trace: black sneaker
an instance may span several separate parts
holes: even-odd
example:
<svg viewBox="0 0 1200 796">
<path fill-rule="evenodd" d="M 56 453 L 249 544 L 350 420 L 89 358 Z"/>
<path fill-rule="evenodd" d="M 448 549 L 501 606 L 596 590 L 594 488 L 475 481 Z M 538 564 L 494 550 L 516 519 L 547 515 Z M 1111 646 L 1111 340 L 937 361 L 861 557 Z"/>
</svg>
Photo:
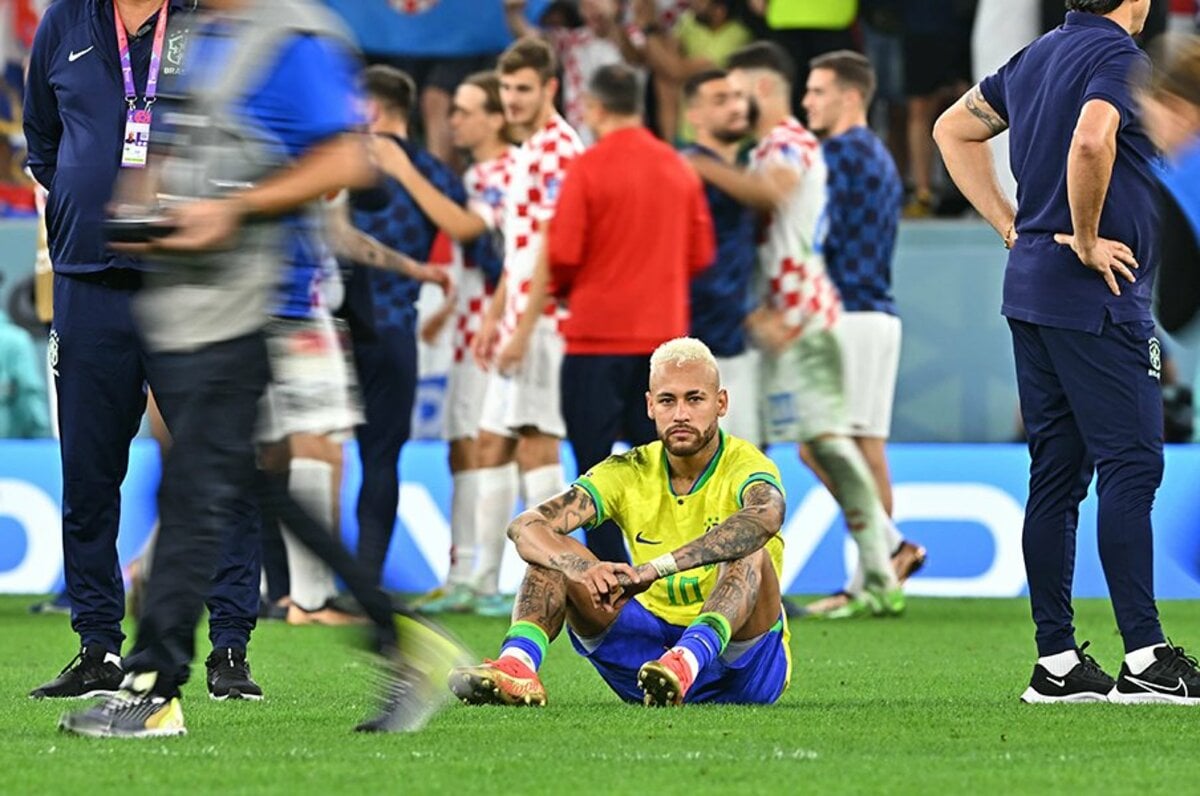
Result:
<svg viewBox="0 0 1200 796">
<path fill-rule="evenodd" d="M 101 696 L 111 696 L 119 691 L 124 677 L 124 673 L 119 663 L 109 660 L 107 651 L 103 647 L 85 646 L 55 679 L 31 691 L 30 698 L 87 698 Z"/>
<path fill-rule="evenodd" d="M 1080 661 L 1071 671 L 1061 678 L 1053 675 L 1039 663 L 1035 665 L 1030 685 L 1020 697 L 1021 701 L 1031 704 L 1106 702 L 1115 682 L 1085 650 L 1091 642 L 1085 642 L 1077 651 Z"/>
<path fill-rule="evenodd" d="M 249 666 L 244 651 L 231 648 L 217 648 L 206 658 L 207 684 L 210 698 L 221 701 L 230 699 L 259 700 L 263 699 L 263 692 L 260 686 L 252 679 Z"/>
<path fill-rule="evenodd" d="M 1123 663 L 1118 680 L 1109 695 L 1109 701 L 1121 704 L 1136 704 L 1153 703 L 1187 705 L 1200 705 L 1200 672 L 1197 668 L 1197 660 L 1186 654 L 1183 648 L 1167 644 L 1155 649 L 1156 662 L 1136 676 L 1131 674 L 1127 666 Z"/>
<path fill-rule="evenodd" d="M 186 734 L 182 710 L 178 696 L 163 696 L 152 693 L 153 675 L 130 675 L 126 687 L 104 701 L 85 710 L 65 714 L 60 718 L 59 727 L 64 732 L 91 737 L 115 737 L 134 738 L 176 736 Z M 138 688 L 136 683 L 150 677 L 149 685 Z"/>
</svg>

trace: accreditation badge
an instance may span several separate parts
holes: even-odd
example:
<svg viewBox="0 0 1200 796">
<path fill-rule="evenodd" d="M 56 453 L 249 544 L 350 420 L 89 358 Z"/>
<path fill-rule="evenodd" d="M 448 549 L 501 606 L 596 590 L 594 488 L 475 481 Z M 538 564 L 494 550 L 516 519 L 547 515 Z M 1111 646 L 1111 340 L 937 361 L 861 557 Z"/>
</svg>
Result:
<svg viewBox="0 0 1200 796">
<path fill-rule="evenodd" d="M 146 166 L 148 157 L 152 114 L 149 109 L 132 109 L 128 111 L 125 129 L 121 166 L 127 168 L 142 168 Z"/>
</svg>

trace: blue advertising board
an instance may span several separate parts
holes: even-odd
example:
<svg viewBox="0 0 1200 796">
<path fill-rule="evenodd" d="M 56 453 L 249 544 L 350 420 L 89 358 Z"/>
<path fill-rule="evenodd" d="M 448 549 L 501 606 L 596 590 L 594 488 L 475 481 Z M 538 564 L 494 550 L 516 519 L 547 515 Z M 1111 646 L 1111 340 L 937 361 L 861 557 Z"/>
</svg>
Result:
<svg viewBox="0 0 1200 796">
<path fill-rule="evenodd" d="M 1026 593 L 1021 547 L 1021 528 L 1026 489 L 1027 455 L 1022 445 L 896 444 L 889 450 L 895 485 L 895 518 L 904 534 L 929 549 L 928 566 L 910 582 L 910 592 L 917 595 L 1011 597 Z M 56 590 L 62 583 L 59 507 L 61 480 L 57 443 L 48 440 L 0 442 L 0 593 L 39 593 Z M 427 590 L 442 580 L 448 567 L 450 481 L 445 444 L 420 441 L 406 446 L 401 462 L 402 486 L 395 538 L 386 564 L 385 583 L 406 593 Z M 854 554 L 835 502 L 800 462 L 794 449 L 781 446 L 771 449 L 787 490 L 789 511 L 784 531 L 786 591 L 809 594 L 833 591 L 842 585 Z M 1156 589 L 1162 598 L 1200 597 L 1200 512 L 1200 446 L 1169 447 L 1165 480 L 1155 505 Z M 124 564 L 136 556 L 150 533 L 156 514 L 154 496 L 159 470 L 157 448 L 151 441 L 136 441 L 123 493 L 119 549 Z M 1081 509 L 1075 587 L 1077 596 L 1104 596 L 1107 592 L 1099 557 L 1095 531 L 1096 501 L 1091 494 Z M 357 454 L 348 444 L 342 502 L 343 535 L 352 546 L 357 536 L 353 508 L 360 478 Z M 514 590 L 523 568 L 510 548 L 502 572 L 502 588 Z"/>
</svg>

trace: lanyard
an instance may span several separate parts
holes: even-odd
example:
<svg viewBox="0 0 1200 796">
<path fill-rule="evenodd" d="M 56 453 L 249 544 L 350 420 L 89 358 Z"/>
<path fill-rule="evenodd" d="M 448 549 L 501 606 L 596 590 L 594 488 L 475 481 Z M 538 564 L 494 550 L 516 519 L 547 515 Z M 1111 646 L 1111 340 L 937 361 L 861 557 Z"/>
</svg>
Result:
<svg viewBox="0 0 1200 796">
<path fill-rule="evenodd" d="M 165 38 L 169 0 L 164 0 L 156 26 L 144 98 L 147 109 L 153 104 L 157 94 L 157 86 Z M 114 17 L 126 100 L 131 110 L 136 106 L 137 95 L 133 77 L 131 58 L 127 34 L 117 4 L 117 0 L 113 0 Z"/>
</svg>

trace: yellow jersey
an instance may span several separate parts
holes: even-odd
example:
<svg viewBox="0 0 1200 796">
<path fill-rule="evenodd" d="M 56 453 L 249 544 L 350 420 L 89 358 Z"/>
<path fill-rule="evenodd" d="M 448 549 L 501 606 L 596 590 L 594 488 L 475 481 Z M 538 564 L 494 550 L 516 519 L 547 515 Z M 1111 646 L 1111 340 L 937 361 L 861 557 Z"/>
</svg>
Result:
<svg viewBox="0 0 1200 796">
<path fill-rule="evenodd" d="M 621 528 L 636 567 L 700 537 L 743 507 L 742 494 L 751 483 L 766 482 L 783 492 L 778 469 L 774 463 L 752 444 L 721 432 L 718 448 L 709 464 L 688 493 L 676 496 L 670 482 L 666 453 L 660 440 L 608 458 L 576 480 L 575 485 L 586 490 L 596 506 L 595 526 L 610 518 Z M 695 619 L 717 580 L 717 565 L 711 564 L 659 579 L 646 591 L 636 597 L 647 610 L 670 624 L 686 626 Z M 765 544 L 778 577 L 783 563 L 783 539 L 777 534 Z"/>
</svg>

